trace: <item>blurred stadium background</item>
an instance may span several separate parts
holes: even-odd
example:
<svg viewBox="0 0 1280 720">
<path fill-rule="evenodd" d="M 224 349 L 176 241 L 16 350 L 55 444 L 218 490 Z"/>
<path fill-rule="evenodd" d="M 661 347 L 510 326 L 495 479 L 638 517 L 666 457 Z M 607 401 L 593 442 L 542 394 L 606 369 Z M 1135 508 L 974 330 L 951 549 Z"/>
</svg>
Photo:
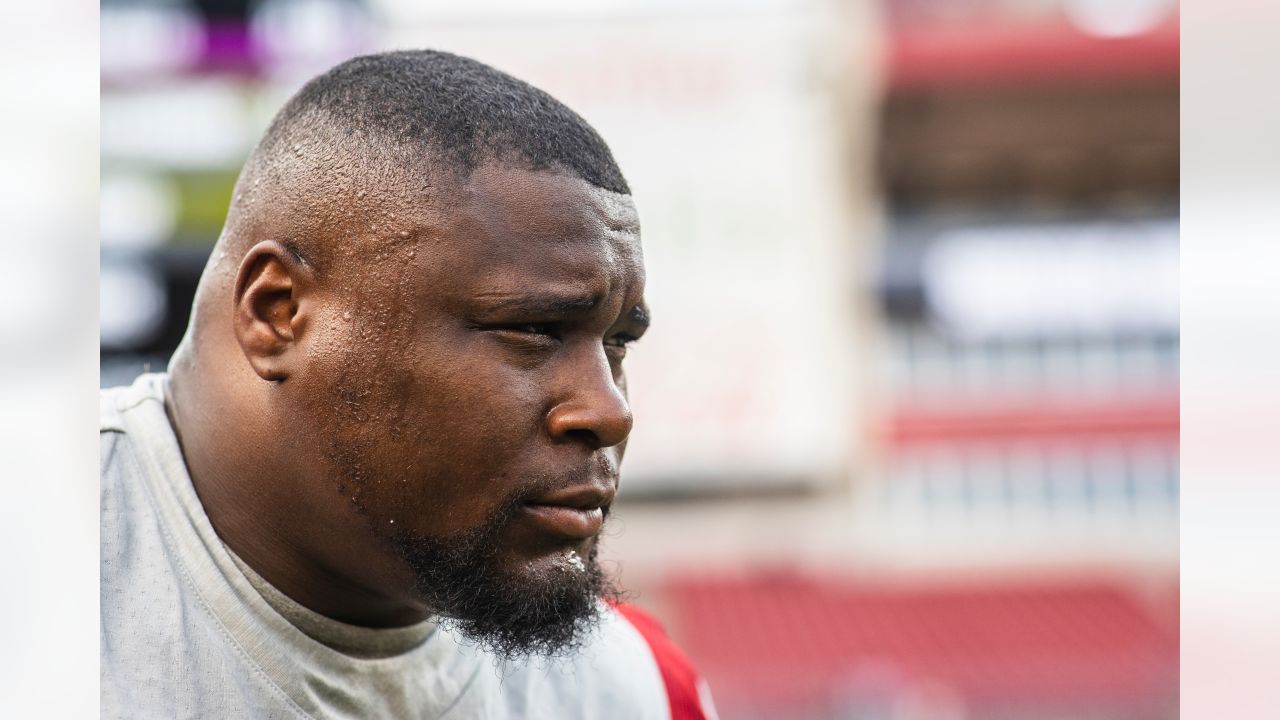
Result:
<svg viewBox="0 0 1280 720">
<path fill-rule="evenodd" d="M 103 0 L 101 11 L 101 383 L 110 386 L 163 367 L 184 329 L 196 280 L 222 222 L 239 166 L 275 110 L 308 77 L 354 54 L 399 47 L 433 47 L 472 56 L 541 86 L 580 112 L 608 139 L 633 187 L 642 222 L 655 327 L 628 360 L 637 419 L 606 555 L 639 604 L 655 612 L 709 678 L 723 718 L 1009 719 L 1178 717 L 1178 331 L 1179 32 L 1177 3 L 1166 0 L 642 0 L 450 3 L 412 0 Z"/>
</svg>

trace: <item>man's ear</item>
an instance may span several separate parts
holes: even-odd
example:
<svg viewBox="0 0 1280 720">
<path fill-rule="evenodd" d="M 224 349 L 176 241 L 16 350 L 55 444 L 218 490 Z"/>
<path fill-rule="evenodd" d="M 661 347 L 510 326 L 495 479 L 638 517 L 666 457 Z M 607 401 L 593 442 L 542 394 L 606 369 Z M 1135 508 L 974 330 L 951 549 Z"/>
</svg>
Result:
<svg viewBox="0 0 1280 720">
<path fill-rule="evenodd" d="M 304 329 L 306 317 L 304 298 L 314 285 L 314 273 L 298 255 L 279 241 L 267 240 L 256 244 L 244 257 L 239 267 L 234 287 L 234 330 L 238 343 L 256 374 L 265 380 L 279 382 L 288 378 L 296 368 L 299 357 L 298 342 Z"/>
</svg>

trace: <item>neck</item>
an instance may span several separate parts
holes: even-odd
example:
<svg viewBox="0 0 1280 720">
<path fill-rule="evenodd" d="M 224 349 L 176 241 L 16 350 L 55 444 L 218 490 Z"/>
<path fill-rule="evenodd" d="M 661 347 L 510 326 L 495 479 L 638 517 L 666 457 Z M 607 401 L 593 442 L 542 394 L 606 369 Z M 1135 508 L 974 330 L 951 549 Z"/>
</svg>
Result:
<svg viewBox="0 0 1280 720">
<path fill-rule="evenodd" d="M 185 340 L 171 363 L 170 392 L 166 394 L 166 410 L 173 425 L 197 495 L 219 538 L 261 577 L 285 595 L 314 612 L 348 624 L 370 627 L 399 627 L 419 622 L 430 615 L 426 608 L 411 598 L 401 570 L 362 520 L 329 491 L 321 473 L 290 461 L 289 448 L 272 442 L 283 426 L 273 418 L 261 391 L 271 389 L 236 358 L 201 357 Z M 233 367 L 249 377 L 230 378 Z"/>
</svg>

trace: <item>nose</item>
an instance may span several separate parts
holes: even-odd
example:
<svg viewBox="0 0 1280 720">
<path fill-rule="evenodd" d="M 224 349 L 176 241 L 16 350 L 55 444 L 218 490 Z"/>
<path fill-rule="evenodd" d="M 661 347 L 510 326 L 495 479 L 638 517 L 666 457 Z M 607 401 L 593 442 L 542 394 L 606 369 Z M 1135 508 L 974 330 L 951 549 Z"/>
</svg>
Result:
<svg viewBox="0 0 1280 720">
<path fill-rule="evenodd" d="M 568 374 L 566 398 L 553 406 L 547 416 L 547 429 L 553 440 L 564 441 L 577 439 L 587 443 L 596 449 L 618 445 L 625 441 L 631 431 L 633 419 L 627 398 L 614 377 L 608 360 L 601 350 L 591 363 L 584 363 Z"/>
</svg>

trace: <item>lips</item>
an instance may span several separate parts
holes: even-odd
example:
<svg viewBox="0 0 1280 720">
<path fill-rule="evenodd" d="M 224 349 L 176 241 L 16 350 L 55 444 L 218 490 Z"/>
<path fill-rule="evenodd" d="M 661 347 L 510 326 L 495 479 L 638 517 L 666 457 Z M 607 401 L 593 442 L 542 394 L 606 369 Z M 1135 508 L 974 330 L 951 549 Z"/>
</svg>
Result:
<svg viewBox="0 0 1280 720">
<path fill-rule="evenodd" d="M 603 524 L 603 510 L 599 508 L 587 510 L 562 506 L 529 504 L 525 506 L 525 511 L 544 529 L 556 535 L 567 539 L 586 540 L 598 534 Z"/>
<path fill-rule="evenodd" d="M 585 540 L 597 535 L 603 525 L 605 510 L 611 503 L 615 494 L 612 483 L 593 483 L 589 485 L 577 486 L 543 495 L 526 504 L 523 509 L 540 527 L 550 533 L 568 539 Z"/>
</svg>

